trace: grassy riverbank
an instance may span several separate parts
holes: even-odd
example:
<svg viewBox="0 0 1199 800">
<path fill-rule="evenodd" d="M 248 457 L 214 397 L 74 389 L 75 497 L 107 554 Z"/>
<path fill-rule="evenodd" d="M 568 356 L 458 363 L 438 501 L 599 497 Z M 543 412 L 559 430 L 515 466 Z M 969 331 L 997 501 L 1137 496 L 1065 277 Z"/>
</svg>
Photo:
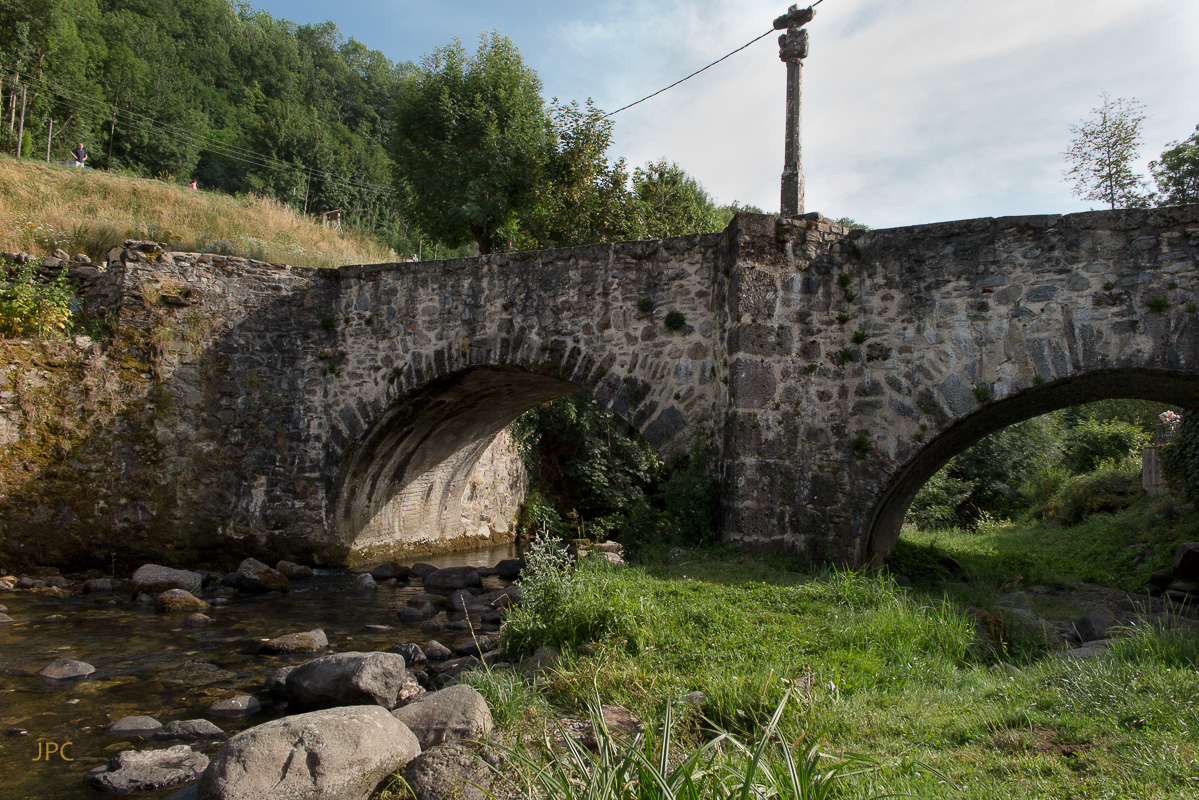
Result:
<svg viewBox="0 0 1199 800">
<path fill-rule="evenodd" d="M 177 184 L 95 170 L 82 170 L 0 156 L 0 251 L 25 251 L 37 256 L 49 255 L 56 246 L 73 253 L 84 252 L 99 263 L 110 248 L 129 238 L 159 241 L 183 251 L 217 252 L 300 266 L 325 267 L 396 260 L 395 254 L 369 236 L 324 228 L 320 222 L 268 197 L 234 197 L 216 192 L 194 191 Z"/>
<path fill-rule="evenodd" d="M 1086 660 L 1069 659 L 1056 649 L 996 646 L 964 599 L 985 608 L 996 599 L 994 554 L 1020 550 L 1042 567 L 1035 580 L 1052 578 L 1058 529 L 1010 529 L 954 537 L 937 546 L 928 534 L 910 534 L 918 550 L 946 546 L 967 570 L 945 589 L 914 575 L 914 588 L 904 588 L 887 576 L 792 571 L 787 562 L 749 559 L 727 552 L 705 552 L 676 565 L 656 562 L 620 571 L 589 563 L 537 603 L 518 611 L 506 625 L 508 647 L 526 653 L 541 643 L 560 646 L 563 658 L 538 686 L 501 671 L 471 679 L 486 693 L 508 733 L 542 733 L 553 707 L 579 714 L 593 697 L 630 708 L 654 725 L 670 701 L 682 716 L 676 728 L 680 751 L 692 750 L 718 726 L 749 742 L 757 737 L 786 693 L 789 701 L 780 721 L 780 739 L 803 751 L 818 743 L 832 760 L 857 753 L 878 763 L 862 774 L 845 778 L 842 796 L 865 798 L 900 792 L 922 797 L 1092 797 L 1171 798 L 1199 795 L 1199 636 L 1187 620 L 1174 620 L 1164 630 L 1136 629 L 1106 655 Z M 1149 512 L 1137 506 L 1109 521 L 1132 527 Z M 702 717 L 679 698 L 698 689 L 703 694 Z M 1103 526 L 1093 521 L 1071 531 L 1080 537 Z M 725 747 L 725 758 L 746 760 Z M 1099 541 L 1076 540 L 1084 548 Z"/>
</svg>

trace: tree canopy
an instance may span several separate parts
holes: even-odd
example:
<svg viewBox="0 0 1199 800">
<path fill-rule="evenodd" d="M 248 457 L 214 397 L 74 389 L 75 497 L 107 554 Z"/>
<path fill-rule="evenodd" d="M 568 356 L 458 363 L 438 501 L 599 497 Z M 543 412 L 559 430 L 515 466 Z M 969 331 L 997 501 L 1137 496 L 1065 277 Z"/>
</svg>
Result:
<svg viewBox="0 0 1199 800">
<path fill-rule="evenodd" d="M 1084 199 L 1103 202 L 1111 208 L 1144 206 L 1147 200 L 1146 180 L 1132 169 L 1141 141 L 1140 125 L 1145 118 L 1142 105 L 1134 99 L 1118 98 L 1113 100 L 1106 94 L 1102 94 L 1102 105 L 1092 110 L 1092 117 L 1078 125 L 1069 126 L 1074 138 L 1065 154 L 1071 166 L 1065 176 L 1074 183 L 1074 193 Z"/>
</svg>

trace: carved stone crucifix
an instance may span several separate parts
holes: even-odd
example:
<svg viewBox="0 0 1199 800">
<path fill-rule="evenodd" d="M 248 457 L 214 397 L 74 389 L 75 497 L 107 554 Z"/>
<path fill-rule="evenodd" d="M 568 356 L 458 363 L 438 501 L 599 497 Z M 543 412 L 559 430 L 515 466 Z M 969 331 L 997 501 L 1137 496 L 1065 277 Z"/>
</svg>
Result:
<svg viewBox="0 0 1199 800">
<path fill-rule="evenodd" d="M 804 212 L 804 184 L 801 166 L 801 143 L 800 130 L 801 108 L 801 81 L 802 59 L 808 55 L 808 32 L 801 27 L 814 18 L 814 11 L 812 7 L 801 9 L 793 4 L 787 13 L 775 19 L 773 25 L 776 30 L 786 30 L 785 34 L 779 37 L 780 57 L 787 65 L 787 90 L 785 158 L 781 184 L 781 217 L 798 216 Z"/>
</svg>

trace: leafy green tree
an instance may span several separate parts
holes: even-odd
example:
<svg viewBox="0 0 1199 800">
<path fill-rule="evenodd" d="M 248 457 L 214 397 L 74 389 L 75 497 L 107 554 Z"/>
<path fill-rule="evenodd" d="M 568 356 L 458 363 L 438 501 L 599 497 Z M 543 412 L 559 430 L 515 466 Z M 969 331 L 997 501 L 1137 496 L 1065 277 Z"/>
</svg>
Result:
<svg viewBox="0 0 1199 800">
<path fill-rule="evenodd" d="M 1150 163 L 1149 168 L 1154 177 L 1158 191 L 1154 198 L 1158 205 L 1179 205 L 1199 203 L 1199 125 L 1195 132 L 1183 142 L 1173 142 L 1162 154 L 1160 159 Z"/>
<path fill-rule="evenodd" d="M 1143 105 L 1134 99 L 1117 98 L 1113 100 L 1104 92 L 1101 105 L 1093 110 L 1091 118 L 1069 128 L 1074 136 L 1069 149 L 1064 154 L 1072 167 L 1064 174 L 1074 185 L 1074 193 L 1084 199 L 1103 202 L 1111 208 L 1144 206 L 1147 201 L 1146 180 L 1131 169 L 1141 143 L 1140 125 L 1144 120 Z"/>
<path fill-rule="evenodd" d="M 699 183 L 676 164 L 662 159 L 636 169 L 632 179 L 636 208 L 630 238 L 651 239 L 722 230 L 730 217 L 722 215 L 712 199 Z"/>
<path fill-rule="evenodd" d="M 482 254 L 506 249 L 514 237 L 517 220 L 533 208 L 553 144 L 553 129 L 542 105 L 541 82 L 534 71 L 525 66 L 516 47 L 509 39 L 495 32 L 482 38 L 476 55 L 469 58 L 458 39 L 426 56 L 400 88 L 395 102 L 392 147 L 399 183 L 407 195 L 409 212 L 422 228 L 452 247 L 473 239 Z"/>
</svg>

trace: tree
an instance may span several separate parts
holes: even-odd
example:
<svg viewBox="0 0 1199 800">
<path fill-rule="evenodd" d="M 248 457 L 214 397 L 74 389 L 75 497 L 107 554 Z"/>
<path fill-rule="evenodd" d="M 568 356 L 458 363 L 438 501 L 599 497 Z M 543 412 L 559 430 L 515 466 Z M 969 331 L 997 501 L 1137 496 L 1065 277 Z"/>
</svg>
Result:
<svg viewBox="0 0 1199 800">
<path fill-rule="evenodd" d="M 1199 203 L 1199 125 L 1195 132 L 1183 142 L 1174 142 L 1162 154 L 1160 160 L 1151 162 L 1149 166 L 1158 188 L 1155 199 L 1159 205 L 1179 205 Z"/>
<path fill-rule="evenodd" d="M 635 238 L 660 238 L 705 232 L 714 232 L 723 229 L 731 217 L 723 217 L 712 199 L 699 183 L 676 164 L 662 159 L 636 169 L 633 176 L 633 192 L 637 205 L 637 219 L 632 233 Z"/>
<path fill-rule="evenodd" d="M 1069 149 L 1064 154 L 1073 167 L 1063 174 L 1074 183 L 1074 193 L 1084 199 L 1105 202 L 1110 208 L 1143 206 L 1147 203 L 1146 180 L 1131 169 L 1141 143 L 1140 124 L 1144 121 L 1143 105 L 1134 99 L 1119 98 L 1112 100 L 1104 92 L 1101 106 L 1092 110 L 1092 118 L 1070 128 L 1074 138 Z"/>
<path fill-rule="evenodd" d="M 516 221 L 536 204 L 535 193 L 553 145 L 552 126 L 543 109 L 541 83 L 535 72 L 524 65 L 516 46 L 507 38 L 496 32 L 482 38 L 476 56 L 468 58 L 459 40 L 433 51 L 400 87 L 394 109 L 393 153 L 400 189 L 407 194 L 410 215 L 428 232 L 452 247 L 473 239 L 483 254 L 504 248 L 515 234 Z"/>
</svg>

